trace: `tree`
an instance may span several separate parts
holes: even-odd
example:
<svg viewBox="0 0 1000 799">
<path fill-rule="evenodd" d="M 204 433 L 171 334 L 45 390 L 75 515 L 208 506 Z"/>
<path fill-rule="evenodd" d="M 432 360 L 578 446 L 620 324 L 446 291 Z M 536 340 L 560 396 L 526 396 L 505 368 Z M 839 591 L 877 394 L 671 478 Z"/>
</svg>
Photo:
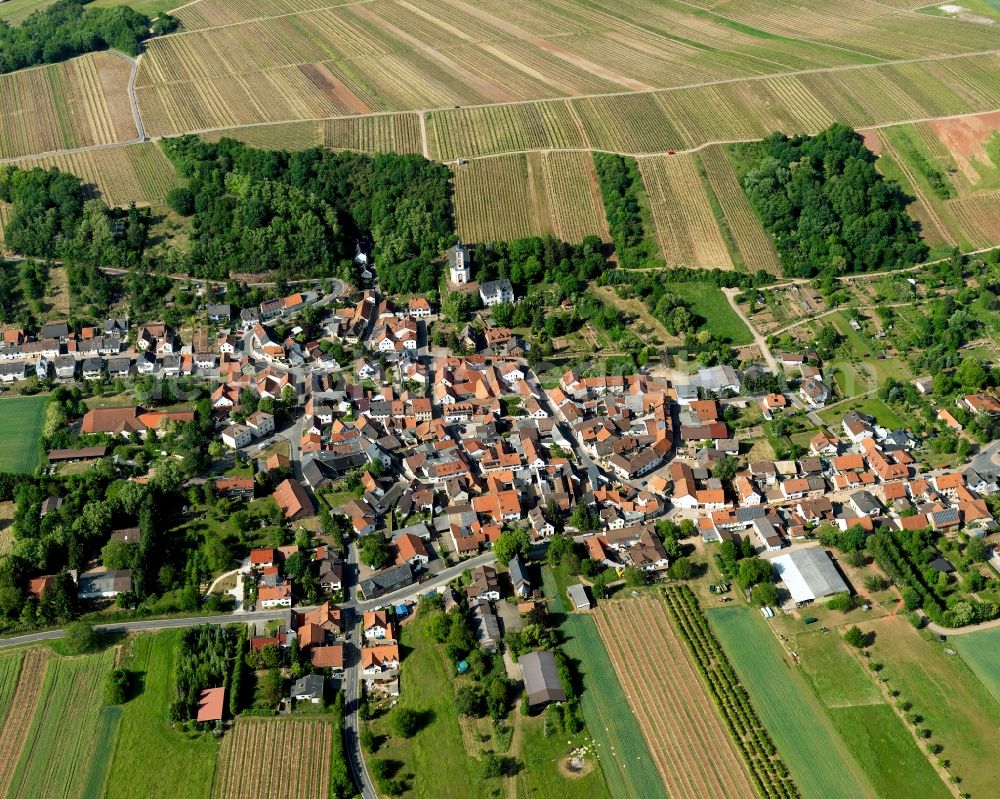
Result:
<svg viewBox="0 0 1000 799">
<path fill-rule="evenodd" d="M 866 635 L 855 625 L 847 630 L 843 637 L 848 644 L 859 649 L 863 648 L 866 644 Z"/>
<path fill-rule="evenodd" d="M 390 716 L 389 723 L 390 728 L 395 735 L 405 738 L 410 738 L 418 732 L 422 724 L 422 717 L 419 712 L 409 708 L 403 707 L 399 707 L 394 710 Z"/>
<path fill-rule="evenodd" d="M 763 582 L 754 586 L 751 591 L 751 596 L 753 603 L 761 607 L 778 605 L 778 594 L 776 585 L 771 582 Z"/>
<path fill-rule="evenodd" d="M 371 568 L 377 570 L 383 569 L 392 562 L 392 554 L 388 543 L 381 533 L 373 533 L 363 537 L 359 552 L 359 559 Z"/>
<path fill-rule="evenodd" d="M 712 476 L 717 479 L 727 481 L 732 480 L 739 469 L 739 461 L 735 458 L 727 456 L 715 462 L 712 468 Z"/>
<path fill-rule="evenodd" d="M 681 579 L 685 580 L 690 579 L 693 575 L 693 568 L 689 559 L 685 557 L 680 557 L 672 562 L 668 569 L 669 576 L 674 579 Z"/>
<path fill-rule="evenodd" d="M 100 646 L 100 636 L 91 623 L 82 620 L 70 623 L 66 628 L 63 640 L 63 647 L 65 652 L 70 655 L 83 655 L 94 651 Z"/>
<path fill-rule="evenodd" d="M 645 572 L 633 566 L 628 566 L 623 571 L 622 576 L 625 581 L 627 587 L 637 587 L 645 585 L 647 576 Z"/>
<path fill-rule="evenodd" d="M 101 549 L 101 559 L 104 566 L 110 570 L 119 570 L 129 568 L 132 560 L 132 556 L 136 546 L 123 541 L 111 540 Z"/>
<path fill-rule="evenodd" d="M 735 581 L 742 589 L 748 589 L 759 583 L 773 580 L 773 567 L 770 561 L 757 557 L 743 558 L 739 563 Z"/>
<path fill-rule="evenodd" d="M 113 669 L 108 675 L 105 682 L 104 705 L 119 705 L 123 704 L 127 701 L 130 680 L 128 671 L 124 669 Z"/>
<path fill-rule="evenodd" d="M 499 563 L 508 563 L 515 555 L 519 554 L 523 557 L 528 557 L 531 547 L 531 540 L 526 530 L 522 528 L 513 528 L 503 532 L 493 545 L 493 551 Z"/>
<path fill-rule="evenodd" d="M 988 554 L 987 548 L 982 538 L 971 536 L 967 542 L 965 554 L 969 561 L 975 563 L 986 562 Z"/>
<path fill-rule="evenodd" d="M 553 536 L 549 541 L 546 556 L 548 564 L 553 568 L 558 568 L 567 552 L 571 552 L 573 548 L 573 540 L 568 536 Z"/>
<path fill-rule="evenodd" d="M 483 715 L 483 698 L 479 690 L 472 686 L 463 686 L 456 694 L 456 709 L 460 715 L 470 717 L 479 717 Z"/>
</svg>

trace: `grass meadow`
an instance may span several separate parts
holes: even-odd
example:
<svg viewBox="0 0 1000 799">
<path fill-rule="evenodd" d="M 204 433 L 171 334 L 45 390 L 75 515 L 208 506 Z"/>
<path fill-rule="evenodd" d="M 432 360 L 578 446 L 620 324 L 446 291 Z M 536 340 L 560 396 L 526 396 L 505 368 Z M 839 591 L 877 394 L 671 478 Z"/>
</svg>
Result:
<svg viewBox="0 0 1000 799">
<path fill-rule="evenodd" d="M 0 449 L 0 471 L 27 473 L 32 473 L 38 464 L 38 444 L 45 418 L 46 396 L 32 396 L 30 397 L 15 397 L 0 399 L 0 441 L 3 445 Z"/>
<path fill-rule="evenodd" d="M 171 728 L 167 715 L 174 693 L 178 631 L 171 630 L 135 638 L 124 666 L 132 672 L 138 693 L 123 706 L 117 744 L 112 755 L 110 773 L 103 796 L 107 799 L 205 799 L 210 795 L 219 746 L 211 734 L 189 733 Z"/>
<path fill-rule="evenodd" d="M 875 798 L 878 794 L 840 737 L 808 684 L 783 656 L 776 639 L 765 622 L 746 606 L 710 609 L 708 614 L 712 627 L 729 656 L 759 715 L 771 734 L 778 749 L 804 799 L 822 799 L 844 796 Z"/>
<path fill-rule="evenodd" d="M 705 328 L 719 338 L 736 346 L 751 344 L 753 340 L 751 332 L 733 310 L 722 291 L 709 282 L 670 283 L 668 289 L 679 296 L 691 305 L 693 312 L 705 320 Z"/>
</svg>

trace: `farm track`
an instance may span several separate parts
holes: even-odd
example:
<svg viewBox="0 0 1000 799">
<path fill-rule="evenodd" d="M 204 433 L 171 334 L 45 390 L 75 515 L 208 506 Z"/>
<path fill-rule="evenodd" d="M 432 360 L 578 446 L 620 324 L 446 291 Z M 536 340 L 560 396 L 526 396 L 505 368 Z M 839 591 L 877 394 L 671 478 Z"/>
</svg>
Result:
<svg viewBox="0 0 1000 799">
<path fill-rule="evenodd" d="M 15 771 L 14 766 L 18 761 L 34 717 L 34 712 L 40 696 L 47 663 L 51 654 L 49 648 L 42 647 L 30 649 L 25 656 L 11 704 L 11 708 L 17 708 L 18 712 L 8 714 L 0 733 L 0 763 L 5 764 L 0 770 L 0 796 L 6 796 Z"/>
<path fill-rule="evenodd" d="M 614 666 L 633 712 L 636 716 L 670 796 L 679 799 L 699 799 L 704 796 L 740 799 L 755 794 L 748 773 L 690 659 L 667 619 L 663 602 L 645 598 L 603 604 L 595 616 L 598 628 L 609 649 Z M 658 666 L 652 673 L 633 656 L 634 630 L 644 628 L 648 631 L 646 641 Z M 700 742 L 713 741 L 713 757 L 706 758 Z"/>
</svg>

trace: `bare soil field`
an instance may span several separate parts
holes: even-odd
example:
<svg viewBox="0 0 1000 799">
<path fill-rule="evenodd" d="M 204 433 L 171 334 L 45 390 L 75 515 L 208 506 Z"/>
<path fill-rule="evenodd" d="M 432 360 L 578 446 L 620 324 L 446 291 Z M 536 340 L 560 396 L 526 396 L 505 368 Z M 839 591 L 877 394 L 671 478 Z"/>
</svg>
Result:
<svg viewBox="0 0 1000 799">
<path fill-rule="evenodd" d="M 748 771 L 684 646 L 669 622 L 662 600 L 647 597 L 602 603 L 594 617 L 634 714 L 638 721 L 670 797 L 697 799 L 708 796 L 742 799 L 756 795 Z M 641 658 L 635 644 L 636 630 L 642 630 Z"/>
</svg>

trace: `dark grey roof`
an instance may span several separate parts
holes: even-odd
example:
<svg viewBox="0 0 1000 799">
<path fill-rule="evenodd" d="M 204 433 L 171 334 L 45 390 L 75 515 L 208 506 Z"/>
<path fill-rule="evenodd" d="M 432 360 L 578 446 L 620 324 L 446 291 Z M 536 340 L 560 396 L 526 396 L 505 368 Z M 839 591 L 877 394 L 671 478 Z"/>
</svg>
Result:
<svg viewBox="0 0 1000 799">
<path fill-rule="evenodd" d="M 522 655 L 518 660 L 521 670 L 529 705 L 537 705 L 552 701 L 562 702 L 566 700 L 566 695 L 559 678 L 554 655 L 550 652 L 542 650 Z"/>
<path fill-rule="evenodd" d="M 41 327 L 41 337 L 46 339 L 53 338 L 63 338 L 67 336 L 70 331 L 66 322 L 58 322 L 56 323 L 50 323 L 46 324 Z"/>
<path fill-rule="evenodd" d="M 368 578 L 361 581 L 360 588 L 365 597 L 370 598 L 405 587 L 413 583 L 412 568 L 408 562 L 373 574 Z"/>
<path fill-rule="evenodd" d="M 325 680 L 322 676 L 314 674 L 309 674 L 295 681 L 292 688 L 291 695 L 294 698 L 300 697 L 323 696 L 325 684 Z"/>
<path fill-rule="evenodd" d="M 516 586 L 521 583 L 530 583 L 527 571 L 527 566 L 519 554 L 510 560 L 508 566 L 512 583 Z"/>
<path fill-rule="evenodd" d="M 959 508 L 947 508 L 931 513 L 931 520 L 936 525 L 960 523 L 960 512 Z"/>
</svg>

